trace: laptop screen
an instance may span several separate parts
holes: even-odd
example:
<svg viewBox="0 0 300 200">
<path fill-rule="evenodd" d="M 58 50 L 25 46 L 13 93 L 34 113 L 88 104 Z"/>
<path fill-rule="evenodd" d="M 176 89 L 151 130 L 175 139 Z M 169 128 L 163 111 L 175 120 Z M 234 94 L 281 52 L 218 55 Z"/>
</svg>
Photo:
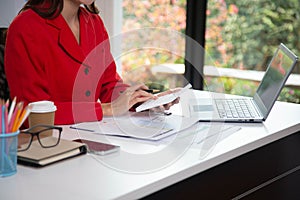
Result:
<svg viewBox="0 0 300 200">
<path fill-rule="evenodd" d="M 279 47 L 273 57 L 257 90 L 254 99 L 259 102 L 259 107 L 262 108 L 264 118 L 266 118 L 270 111 L 274 103 L 277 99 L 285 83 L 293 69 L 297 61 L 297 57 L 286 47 L 281 43 Z"/>
</svg>

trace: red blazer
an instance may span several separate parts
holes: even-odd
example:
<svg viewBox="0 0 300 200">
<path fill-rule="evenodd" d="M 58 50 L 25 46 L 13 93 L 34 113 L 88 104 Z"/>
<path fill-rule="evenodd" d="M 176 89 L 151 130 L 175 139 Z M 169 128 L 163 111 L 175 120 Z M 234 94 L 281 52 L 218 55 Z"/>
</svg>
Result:
<svg viewBox="0 0 300 200">
<path fill-rule="evenodd" d="M 82 7 L 79 14 L 80 26 L 80 45 L 77 41 L 71 30 L 64 19 L 61 15 L 54 19 L 44 19 L 30 9 L 18 15 L 11 24 L 8 30 L 5 53 L 5 70 L 10 90 L 11 98 L 16 96 L 19 101 L 26 103 L 42 100 L 49 100 L 53 101 L 57 107 L 55 118 L 55 124 L 70 124 L 85 121 L 90 121 L 101 120 L 103 116 L 100 102 L 106 103 L 112 101 L 127 86 L 122 81 L 116 71 L 116 66 L 110 51 L 110 47 L 106 30 L 102 21 L 98 15 L 89 13 Z"/>
</svg>

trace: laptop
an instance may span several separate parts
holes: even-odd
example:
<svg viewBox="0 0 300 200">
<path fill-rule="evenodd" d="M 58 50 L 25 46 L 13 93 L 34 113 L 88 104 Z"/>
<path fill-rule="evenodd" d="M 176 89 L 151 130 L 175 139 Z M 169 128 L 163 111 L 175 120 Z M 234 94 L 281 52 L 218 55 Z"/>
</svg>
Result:
<svg viewBox="0 0 300 200">
<path fill-rule="evenodd" d="M 199 118 L 199 121 L 233 122 L 261 122 L 266 120 L 286 81 L 296 65 L 298 58 L 294 53 L 281 43 L 273 56 L 261 81 L 260 84 L 253 97 L 223 98 L 214 97 L 207 99 L 192 99 L 189 103 L 189 109 L 191 116 L 195 116 Z"/>
</svg>

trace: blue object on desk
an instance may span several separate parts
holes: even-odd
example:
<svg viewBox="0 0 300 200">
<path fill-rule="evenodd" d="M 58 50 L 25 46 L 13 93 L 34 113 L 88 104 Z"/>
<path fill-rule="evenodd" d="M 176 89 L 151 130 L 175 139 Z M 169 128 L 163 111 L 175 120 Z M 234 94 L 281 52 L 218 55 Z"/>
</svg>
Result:
<svg viewBox="0 0 300 200">
<path fill-rule="evenodd" d="M 17 155 L 18 137 L 19 131 L 12 133 L 6 133 L 0 134 L 0 163 L 1 161 L 0 168 L 0 177 L 5 177 L 13 175 L 17 172 Z"/>
</svg>

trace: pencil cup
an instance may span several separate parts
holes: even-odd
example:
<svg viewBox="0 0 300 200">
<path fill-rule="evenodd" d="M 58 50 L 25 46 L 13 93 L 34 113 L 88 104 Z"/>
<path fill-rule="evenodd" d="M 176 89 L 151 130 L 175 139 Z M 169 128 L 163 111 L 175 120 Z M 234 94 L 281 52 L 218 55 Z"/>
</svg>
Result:
<svg viewBox="0 0 300 200">
<path fill-rule="evenodd" d="M 49 125 L 53 126 L 54 124 L 55 115 L 56 107 L 53 102 L 49 101 L 40 101 L 36 102 L 30 103 L 32 106 L 33 104 L 31 112 L 28 118 L 29 126 L 29 127 L 33 127 L 33 126 L 42 124 L 45 125 Z M 52 132 L 51 130 L 47 133 L 43 135 L 47 136 L 45 137 L 52 136 Z M 38 130 L 32 130 L 35 131 L 40 131 Z"/>
<path fill-rule="evenodd" d="M 17 155 L 18 137 L 19 131 L 12 133 L 4 133 L 0 134 L 0 177 L 5 177 L 13 175 L 17 172 Z"/>
</svg>

